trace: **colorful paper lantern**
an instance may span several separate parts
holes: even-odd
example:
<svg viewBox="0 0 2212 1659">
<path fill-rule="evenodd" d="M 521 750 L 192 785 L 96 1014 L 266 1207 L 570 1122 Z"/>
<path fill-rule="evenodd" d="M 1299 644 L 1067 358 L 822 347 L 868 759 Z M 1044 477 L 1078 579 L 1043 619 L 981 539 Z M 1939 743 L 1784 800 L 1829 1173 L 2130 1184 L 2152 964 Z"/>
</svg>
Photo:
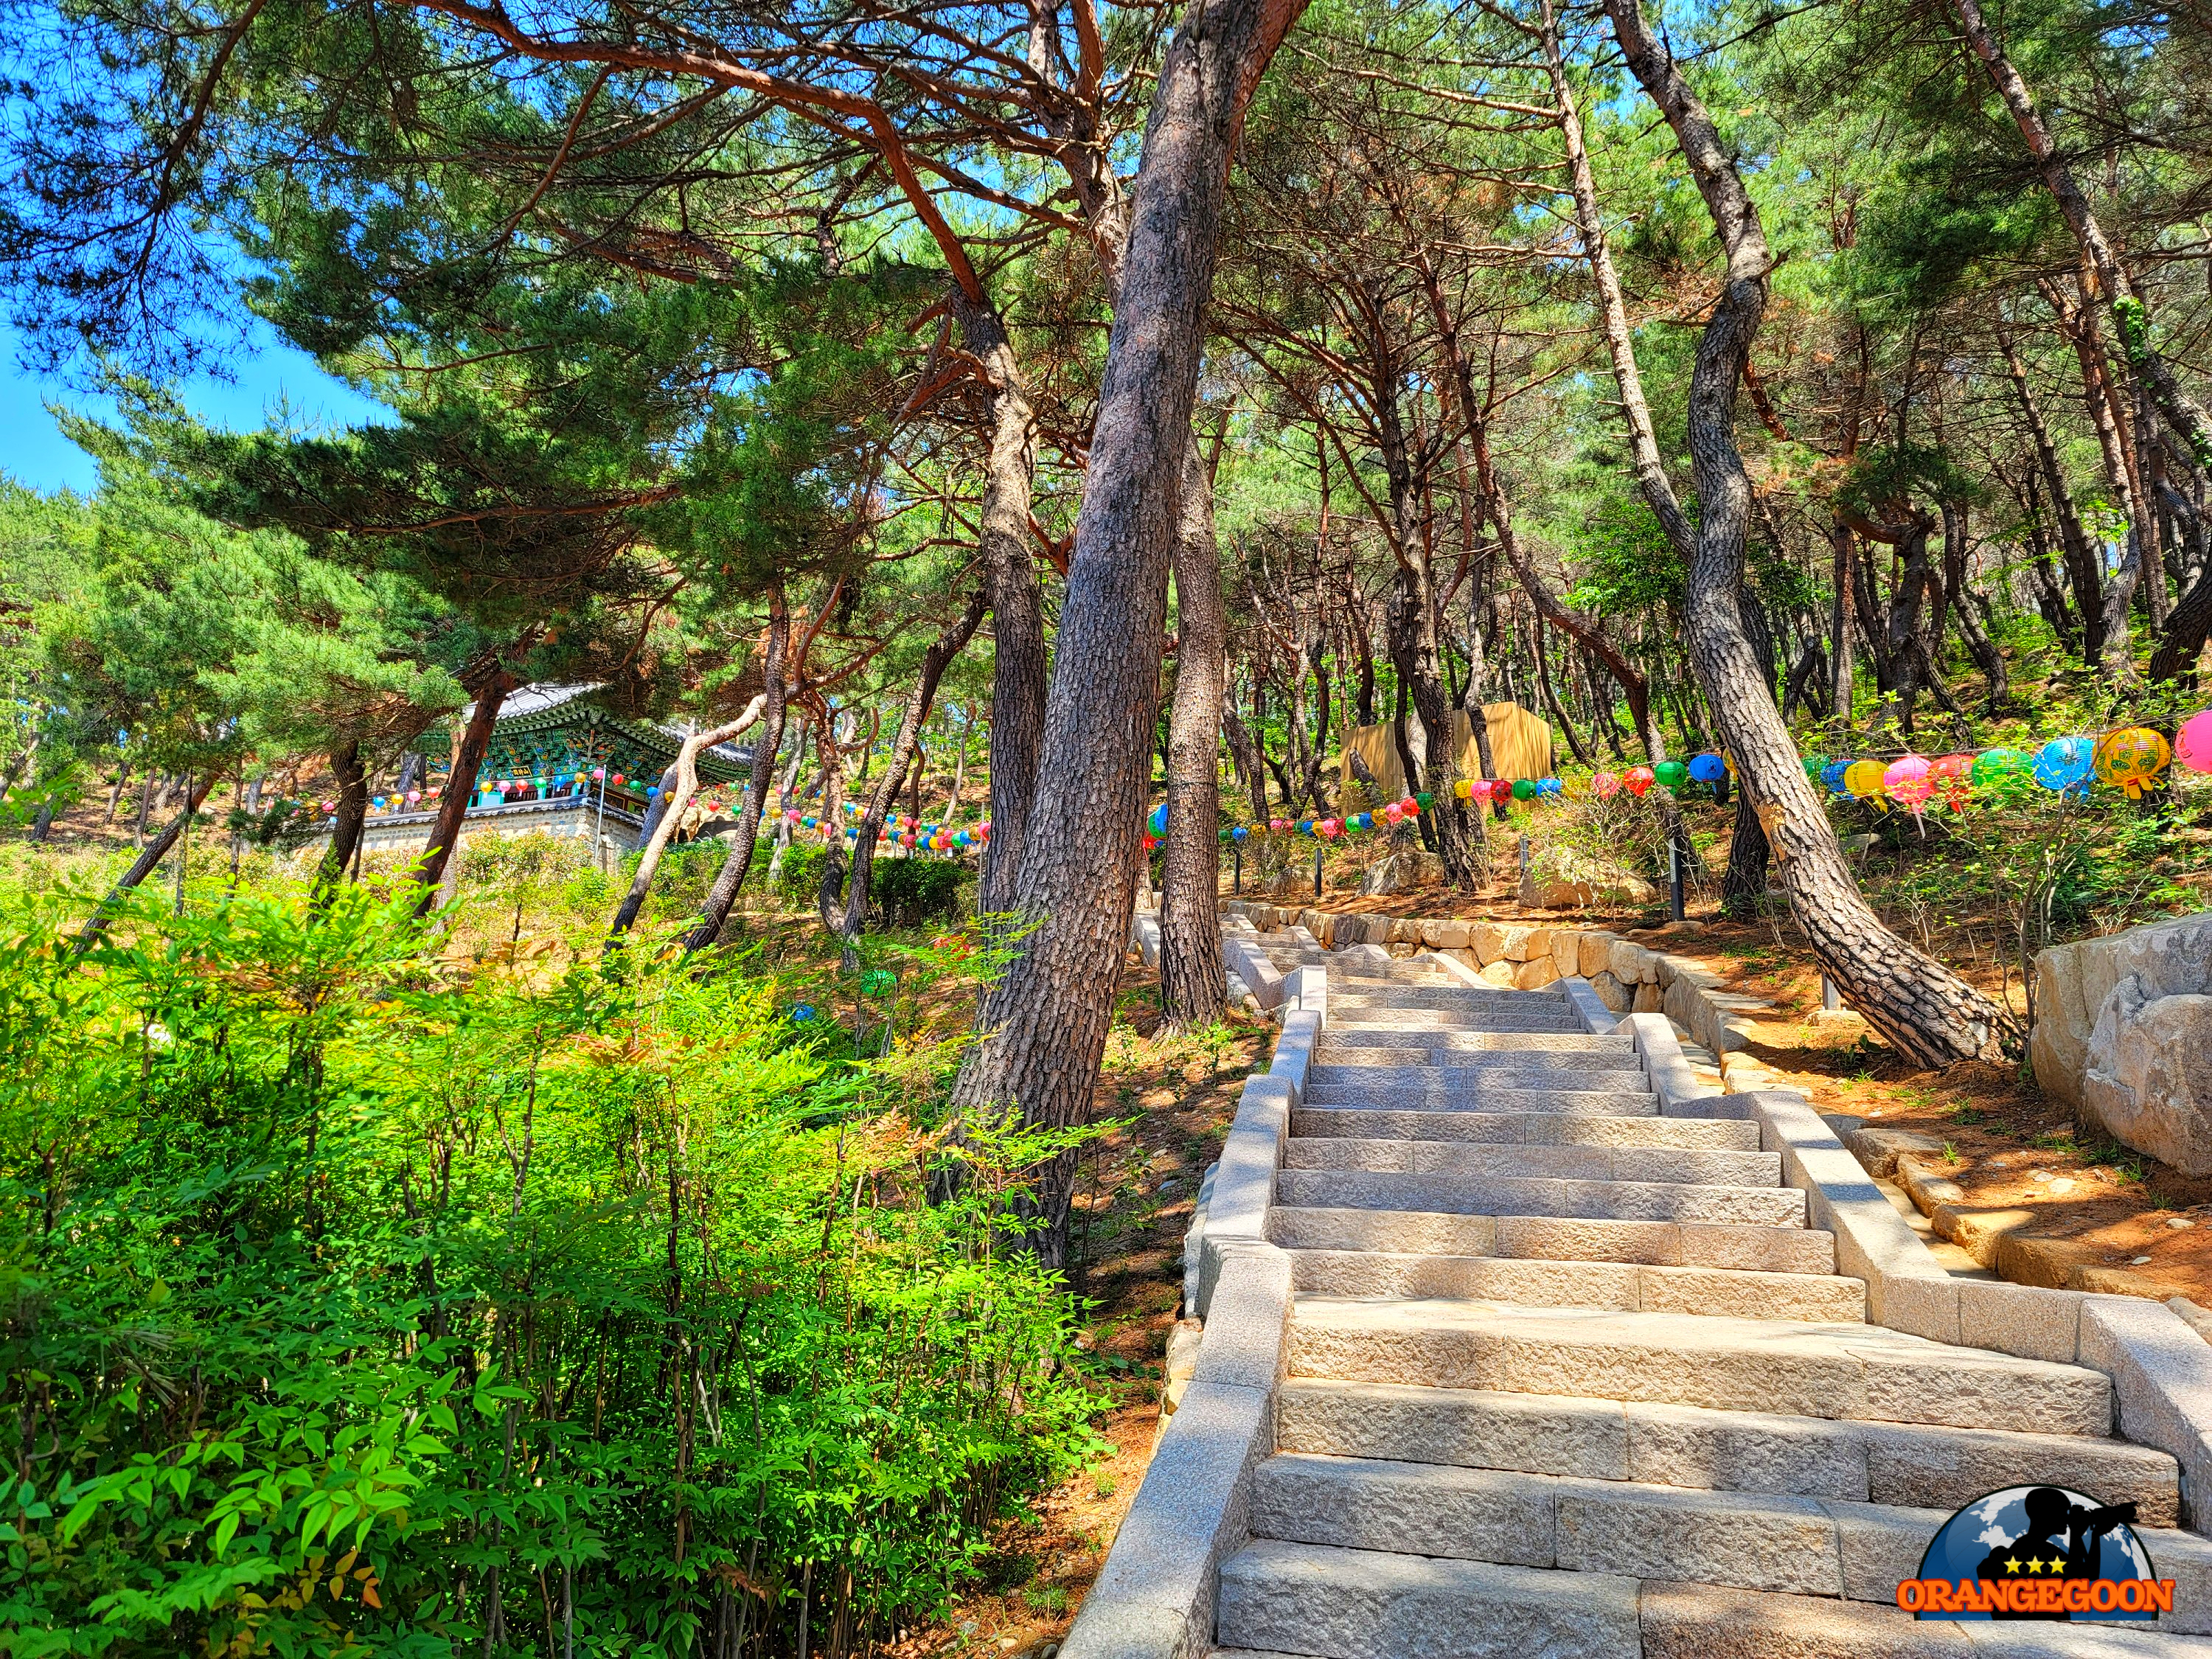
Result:
<svg viewBox="0 0 2212 1659">
<path fill-rule="evenodd" d="M 1414 797 L 1409 796 L 1396 803 L 1401 817 L 1417 817 L 1421 809 L 1421 803 Z"/>
<path fill-rule="evenodd" d="M 1326 818 L 1314 822 L 1313 832 L 1324 841 L 1332 840 L 1338 831 L 1339 826 L 1334 818 Z"/>
<path fill-rule="evenodd" d="M 1155 838 L 1164 835 L 1167 823 L 1167 806 L 1164 802 L 1152 809 L 1146 819 L 1146 826 Z"/>
<path fill-rule="evenodd" d="M 1639 799 L 1644 796 L 1656 781 L 1654 769 L 1647 765 L 1638 765 L 1631 769 L 1622 776 L 1622 785 L 1632 796 Z"/>
<path fill-rule="evenodd" d="M 1593 780 L 1593 789 L 1600 799 L 1611 799 L 1621 787 L 1621 779 L 1619 775 L 1609 771 L 1600 771 L 1595 774 Z"/>
<path fill-rule="evenodd" d="M 1820 781 L 1832 795 L 1844 795 L 1849 793 L 1846 780 L 1850 763 L 1838 761 L 1824 765 L 1820 775 Z"/>
<path fill-rule="evenodd" d="M 2094 764 L 2099 780 L 2123 789 L 2130 799 L 2140 799 L 2145 787 L 2166 770 L 2172 754 L 2166 738 L 2154 729 L 2130 726 L 2107 733 L 2096 744 Z"/>
<path fill-rule="evenodd" d="M 1525 801 L 1534 798 L 1536 788 L 1533 781 L 1526 779 L 1514 781 L 1511 786 L 1511 796 L 1515 800 Z"/>
<path fill-rule="evenodd" d="M 1413 798 L 1415 806 L 1423 811 L 1431 810 L 1434 804 L 1433 792 L 1419 792 Z"/>
<path fill-rule="evenodd" d="M 1316 827 L 1315 820 L 1310 818 L 1298 820 L 1294 825 L 1295 832 L 1302 836 L 1314 834 Z"/>
<path fill-rule="evenodd" d="M 1970 780 L 1974 785 L 1985 787 L 1996 784 L 2005 777 L 2032 773 L 2033 766 L 2033 758 L 2019 750 L 1997 746 L 1980 753 L 1973 760 L 1969 770 Z"/>
<path fill-rule="evenodd" d="M 1370 811 L 1363 811 L 1352 821 L 1361 830 L 1372 830 L 1374 816 Z"/>
<path fill-rule="evenodd" d="M 1653 781 L 1670 791 L 1678 790 L 1688 779 L 1688 769 L 1684 763 L 1675 760 L 1667 760 L 1659 763 L 1652 768 Z"/>
<path fill-rule="evenodd" d="M 1231 832 L 1231 838 L 1237 841 L 1242 841 L 1249 837 L 1249 831 L 1247 827 L 1240 825 L 1233 827 Z"/>
<path fill-rule="evenodd" d="M 2212 773 L 2212 708 L 2197 712 L 2182 722 L 2178 730 L 2174 744 L 2174 756 L 2183 766 L 2199 773 Z"/>
<path fill-rule="evenodd" d="M 1564 795 L 1563 781 L 1555 776 L 1547 776 L 1536 781 L 1536 792 L 1540 799 L 1555 799 Z"/>
<path fill-rule="evenodd" d="M 2052 739 L 2037 753 L 2033 767 L 2034 780 L 2043 787 L 2054 792 L 2084 791 L 2094 767 L 2095 744 L 2087 737 L 2069 737 Z"/>
<path fill-rule="evenodd" d="M 1880 760 L 1863 759 L 1850 763 L 1846 769 L 1844 779 L 1846 792 L 1856 799 L 1876 799 L 1884 793 L 1887 768 Z"/>
<path fill-rule="evenodd" d="M 1883 776 L 1884 792 L 1917 817 L 1934 793 L 1928 777 L 1929 763 L 1923 757 L 1909 753 L 1886 767 Z"/>
<path fill-rule="evenodd" d="M 1963 812 L 1969 803 L 1969 781 L 1974 757 L 1969 754 L 1955 753 L 1930 760 L 1928 776 L 1934 794 L 1939 804 Z"/>
<path fill-rule="evenodd" d="M 1823 781 L 1824 774 L 1828 763 L 1824 757 L 1805 757 L 1802 762 L 1802 769 L 1808 782 L 1818 784 Z"/>
<path fill-rule="evenodd" d="M 1717 784 L 1728 775 L 1728 768 L 1721 755 L 1712 752 L 1698 754 L 1688 763 L 1688 775 L 1692 780 L 1708 784 Z"/>
</svg>

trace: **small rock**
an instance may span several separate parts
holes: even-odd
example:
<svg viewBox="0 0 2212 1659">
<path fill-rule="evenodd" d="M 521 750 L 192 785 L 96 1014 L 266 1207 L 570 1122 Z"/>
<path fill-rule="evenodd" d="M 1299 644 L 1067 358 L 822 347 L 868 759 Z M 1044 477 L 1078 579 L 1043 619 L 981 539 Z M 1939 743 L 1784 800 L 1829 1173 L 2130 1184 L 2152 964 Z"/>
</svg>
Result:
<svg viewBox="0 0 2212 1659">
<path fill-rule="evenodd" d="M 977 1620 L 969 1619 L 962 1621 L 957 1627 L 957 1633 L 963 1638 L 973 1636 L 979 1627 Z"/>
<path fill-rule="evenodd" d="M 2071 1179 L 2064 1177 L 2056 1177 L 2050 1182 L 2050 1191 L 2055 1194 L 2062 1194 L 2070 1190 L 2075 1183 Z"/>
<path fill-rule="evenodd" d="M 2180 1230 L 2193 1228 L 2196 1224 L 2195 1221 L 2190 1218 L 2183 1216 L 2174 1216 L 2167 1218 L 2166 1224 L 2171 1229 Z"/>
<path fill-rule="evenodd" d="M 1160 1183 L 1157 1194 L 1164 1198 L 1171 1194 L 1181 1184 L 1179 1179 L 1170 1178 Z"/>
<path fill-rule="evenodd" d="M 1002 1650 L 1010 1650 L 1018 1645 L 1018 1638 L 1014 1637 L 1006 1637 L 999 1639 L 997 1645 Z"/>
<path fill-rule="evenodd" d="M 2149 1255 L 2139 1255 L 2130 1259 L 2130 1266 L 2141 1266 L 2148 1264 L 2152 1259 Z"/>
</svg>

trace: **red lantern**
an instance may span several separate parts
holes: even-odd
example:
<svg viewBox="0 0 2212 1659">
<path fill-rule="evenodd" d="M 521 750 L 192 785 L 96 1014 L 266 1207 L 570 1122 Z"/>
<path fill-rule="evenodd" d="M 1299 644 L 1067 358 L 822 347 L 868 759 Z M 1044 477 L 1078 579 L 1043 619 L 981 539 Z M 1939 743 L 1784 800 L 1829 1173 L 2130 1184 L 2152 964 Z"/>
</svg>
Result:
<svg viewBox="0 0 2212 1659">
<path fill-rule="evenodd" d="M 1418 817 L 1420 810 L 1418 800 L 1413 796 L 1408 795 L 1397 804 L 1401 815 L 1405 817 Z"/>
<path fill-rule="evenodd" d="M 1656 781 L 1653 769 L 1647 765 L 1638 765 L 1629 769 L 1621 781 L 1633 797 L 1642 798 Z"/>
</svg>

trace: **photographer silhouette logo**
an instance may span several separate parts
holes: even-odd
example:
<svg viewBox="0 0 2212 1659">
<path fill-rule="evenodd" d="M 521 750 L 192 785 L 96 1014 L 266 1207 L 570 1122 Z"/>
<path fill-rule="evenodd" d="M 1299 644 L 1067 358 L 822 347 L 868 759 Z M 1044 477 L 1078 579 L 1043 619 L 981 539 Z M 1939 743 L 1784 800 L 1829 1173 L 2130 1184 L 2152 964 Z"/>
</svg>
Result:
<svg viewBox="0 0 2212 1659">
<path fill-rule="evenodd" d="M 1899 1583 L 1898 1607 L 1924 1619 L 2150 1623 L 2173 1606 L 2174 1580 L 2160 1578 L 2131 1525 L 2136 1509 L 2132 1503 L 2106 1506 L 2080 1492 L 2060 1487 L 2021 1486 L 1996 1491 L 1961 1508 L 1939 1529 L 1923 1556 L 1918 1577 Z"/>
</svg>

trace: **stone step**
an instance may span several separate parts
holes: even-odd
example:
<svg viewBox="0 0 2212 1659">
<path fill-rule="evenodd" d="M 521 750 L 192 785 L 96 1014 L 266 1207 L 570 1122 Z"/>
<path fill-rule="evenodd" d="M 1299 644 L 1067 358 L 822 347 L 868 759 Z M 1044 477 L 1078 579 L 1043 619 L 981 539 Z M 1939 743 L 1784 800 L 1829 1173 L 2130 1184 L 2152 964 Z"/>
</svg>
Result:
<svg viewBox="0 0 2212 1659">
<path fill-rule="evenodd" d="M 1469 1145 L 1630 1146 L 1757 1152 L 1760 1138 L 1759 1126 L 1749 1120 L 1664 1118 L 1650 1115 L 1479 1110 L 1398 1110 L 1357 1107 L 1300 1108 L 1292 1112 L 1292 1135 L 1297 1138 L 1443 1142 Z"/>
<path fill-rule="evenodd" d="M 1831 1597 L 1894 1606 L 1897 1584 L 1917 1575 L 1923 1554 L 1951 1510 L 1786 1494 L 1690 1489 L 1668 1485 L 1300 1453 L 1278 1453 L 1256 1470 L 1250 1525 L 1255 1537 L 1358 1550 L 1390 1550 L 1516 1566 L 1702 1583 L 1729 1588 Z M 2168 1627 L 2212 1625 L 2212 1608 L 2184 1605 L 2181 1587 L 2212 1583 L 2212 1541 L 2180 1531 L 2142 1527 L 2139 1534 L 2160 1576 L 2177 1579 L 2176 1607 Z"/>
<path fill-rule="evenodd" d="M 1441 1112 L 1553 1112 L 1607 1115 L 1656 1116 L 1657 1096 L 1648 1089 L 1585 1089 L 1547 1086 L 1504 1087 L 1462 1072 L 1459 1085 L 1377 1086 L 1357 1080 L 1344 1083 L 1311 1080 L 1300 1098 L 1309 1104 Z"/>
<path fill-rule="evenodd" d="M 1500 1308 L 1483 1303 L 1437 1299 L 1389 1303 L 1302 1296 L 1294 1304 L 1289 1368 L 1293 1376 L 1688 1405 L 1714 1409 L 2106 1437 L 2112 1428 L 2110 1380 L 2093 1370 L 1944 1345 L 1863 1323 L 1819 1325 L 1660 1313 Z"/>
<path fill-rule="evenodd" d="M 2212 1659 L 2212 1641 L 2175 1634 L 2164 1620 L 2155 1626 L 1937 1620 L 1922 1621 L 1896 1608 L 1863 1601 L 1744 1590 L 1650 1579 L 1641 1582 L 1638 1595 L 1641 1659 Z"/>
<path fill-rule="evenodd" d="M 1643 1146 L 1469 1143 L 1454 1141 L 1327 1137 L 1291 1139 L 1285 1147 L 1285 1168 L 1467 1176 L 1551 1177 L 1579 1181 L 1649 1182 L 1747 1187 L 1778 1187 L 1782 1174 L 1779 1152 Z"/>
<path fill-rule="evenodd" d="M 1781 1227 L 1805 1225 L 1804 1194 L 1795 1188 L 1546 1177 L 1485 1176 L 1285 1169 L 1277 1176 L 1277 1201 L 1298 1207 L 1425 1210 L 1463 1213 L 1733 1224 Z"/>
<path fill-rule="evenodd" d="M 1401 1069 L 1490 1073 L 1522 1071 L 1588 1075 L 1596 1080 L 1622 1073 L 1641 1079 L 1644 1068 L 1643 1058 L 1628 1048 L 1618 1046 L 1603 1050 L 1551 1047 L 1555 1042 L 1589 1043 L 1607 1039 L 1538 1037 L 1537 1045 L 1516 1048 L 1459 1047 L 1443 1042 L 1420 1042 L 1407 1033 L 1353 1033 L 1343 1037 L 1328 1033 L 1315 1043 L 1312 1058 L 1314 1067 Z"/>
<path fill-rule="evenodd" d="M 1360 1089 L 1371 1097 L 1379 1091 L 1393 1091 L 1392 1103 L 1400 1103 L 1399 1091 L 1410 1091 L 1414 1097 L 1448 1098 L 1501 1091 L 1522 1091 L 1556 1090 L 1578 1093 L 1616 1090 L 1648 1093 L 1643 1071 L 1625 1066 L 1600 1069 L 1577 1063 L 1582 1057 L 1566 1056 L 1569 1065 L 1545 1066 L 1535 1055 L 1465 1056 L 1465 1064 L 1347 1063 L 1341 1049 L 1331 1057 L 1316 1056 L 1308 1071 L 1309 1087 Z M 1377 1050 L 1368 1054 L 1395 1055 L 1407 1051 Z"/>
<path fill-rule="evenodd" d="M 1273 1243 L 1288 1249 L 1483 1255 L 1518 1259 L 1726 1268 L 1747 1273 L 1832 1273 L 1835 1265 L 1832 1234 L 1803 1228 L 1320 1207 L 1278 1206 L 1270 1212 L 1267 1233 Z"/>
<path fill-rule="evenodd" d="M 2121 1440 L 1986 1429 L 1832 1419 L 1637 1401 L 1295 1378 L 1281 1386 L 1277 1411 L 1278 1444 L 1283 1450 L 1664 1485 L 1674 1487 L 1752 1492 L 1951 1511 L 1988 1492 L 2014 1485 L 2054 1484 L 2087 1493 L 2106 1503 L 2136 1502 L 2142 1526 L 2171 1528 L 2179 1525 L 2179 1468 L 2169 1455 Z"/>
<path fill-rule="evenodd" d="M 1370 1553 L 1297 1546 L 1255 1545 L 1255 1564 L 1279 1575 L 1275 1584 L 1244 1597 L 1255 1608 L 1279 1596 L 1286 1603 L 1273 1616 L 1279 1628 L 1297 1613 L 1296 1597 L 1309 1578 L 1322 1580 L 1307 1595 L 1319 1601 L 1338 1588 L 1382 1600 L 1353 1630 L 1328 1626 L 1329 1639 L 1370 1638 L 1370 1646 L 1356 1650 L 1306 1644 L 1294 1651 L 1358 1659 L 1416 1655 L 1421 1659 L 2212 1659 L 2212 1640 L 2177 1633 L 2170 1627 L 1930 1620 L 1864 1601 L 1730 1589 L 1652 1578 L 1632 1583 L 1635 1630 L 1571 1622 L 1558 1589 L 1530 1608 L 1503 1609 L 1499 1600 L 1528 1580 L 1580 1581 L 1590 1576 L 1402 1558 L 1433 1570 L 1397 1574 L 1352 1563 L 1335 1567 L 1296 1564 L 1275 1550 L 1364 1559 Z M 1216 1647 L 1208 1659 L 1292 1659 L 1292 1655 Z M 1418 1646 L 1397 1644 L 1392 1619 L 1400 1619 Z M 1516 1645 L 1539 1637 L 1553 1639 L 1551 1645 Z M 1493 1642 L 1490 1624 L 1503 1623 L 1504 1635 Z"/>
<path fill-rule="evenodd" d="M 1445 1255 L 1331 1250 L 1291 1251 L 1294 1289 L 1302 1293 L 1370 1298 L 1466 1298 L 1538 1306 L 1594 1308 L 1822 1322 L 1863 1321 L 1866 1287 L 1861 1279 L 1826 1273 L 1747 1273 L 1741 1270 Z"/>
<path fill-rule="evenodd" d="M 1554 1012 L 1569 1010 L 1565 994 L 1556 989 L 1525 991 L 1441 982 L 1418 986 L 1370 987 L 1331 969 L 1331 1011 L 1381 1007 L 1449 1010 L 1534 1010 Z"/>
<path fill-rule="evenodd" d="M 1627 1578 L 1496 1566 L 1487 1564 L 1264 1540 L 1249 1546 L 1221 1565 L 1216 1635 L 1221 1647 L 1356 1659 L 1632 1659 L 1639 1653 L 1636 1583 Z"/>
<path fill-rule="evenodd" d="M 1547 1014 L 1486 1011 L 1469 1012 L 1422 1010 L 1341 1010 L 1331 1007 L 1326 1040 L 1387 1045 L 1390 1036 L 1417 1033 L 1430 1044 L 1468 1048 L 1547 1047 L 1595 1052 L 1632 1049 L 1632 1038 L 1589 1033 L 1567 1012 Z M 1507 1040 L 1486 1042 L 1492 1036 Z"/>
</svg>

